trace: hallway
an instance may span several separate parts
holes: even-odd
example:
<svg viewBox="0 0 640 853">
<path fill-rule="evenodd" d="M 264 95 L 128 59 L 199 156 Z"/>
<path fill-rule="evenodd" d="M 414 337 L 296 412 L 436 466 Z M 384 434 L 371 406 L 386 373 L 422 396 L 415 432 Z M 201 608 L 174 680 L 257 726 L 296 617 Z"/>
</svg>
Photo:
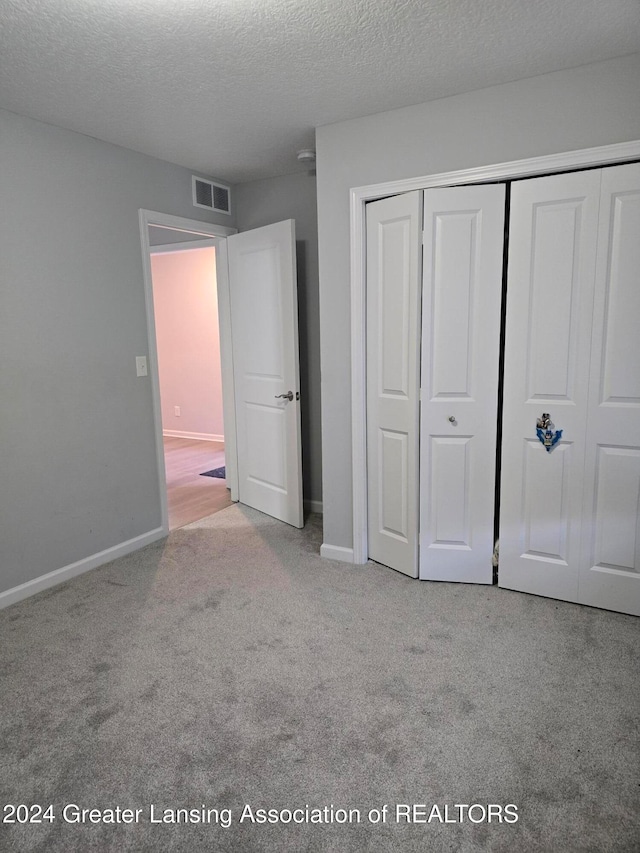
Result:
<svg viewBox="0 0 640 853">
<path fill-rule="evenodd" d="M 169 437 L 165 436 L 163 440 L 164 446 L 169 517 L 169 528 L 173 530 L 212 514 L 232 504 L 225 480 L 211 477 L 202 477 L 202 473 L 225 465 L 224 444 L 220 442 Z"/>
</svg>

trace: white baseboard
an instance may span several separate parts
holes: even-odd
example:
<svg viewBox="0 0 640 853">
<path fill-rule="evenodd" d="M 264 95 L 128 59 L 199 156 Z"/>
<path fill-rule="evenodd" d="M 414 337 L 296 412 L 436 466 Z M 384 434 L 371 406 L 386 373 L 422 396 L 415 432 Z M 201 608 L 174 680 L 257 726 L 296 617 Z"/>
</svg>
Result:
<svg viewBox="0 0 640 853">
<path fill-rule="evenodd" d="M 224 442 L 224 435 L 200 433 L 196 433 L 172 430 L 167 430 L 163 429 L 163 436 L 189 439 L 194 440 L 206 440 L 211 441 Z"/>
<path fill-rule="evenodd" d="M 323 505 L 322 501 L 304 500 L 304 507 L 305 511 L 310 512 L 316 513 L 323 514 Z"/>
<path fill-rule="evenodd" d="M 8 590 L 0 594 L 0 609 L 22 600 L 41 591 L 77 576 L 152 543 L 166 536 L 166 532 L 161 528 L 157 528 L 146 533 L 95 554 L 69 565 L 53 571 Z"/>
<path fill-rule="evenodd" d="M 350 563 L 354 563 L 354 555 L 353 548 L 346 548 L 346 547 L 323 544 L 321 546 L 320 553 L 321 557 L 334 560 Z"/>
</svg>

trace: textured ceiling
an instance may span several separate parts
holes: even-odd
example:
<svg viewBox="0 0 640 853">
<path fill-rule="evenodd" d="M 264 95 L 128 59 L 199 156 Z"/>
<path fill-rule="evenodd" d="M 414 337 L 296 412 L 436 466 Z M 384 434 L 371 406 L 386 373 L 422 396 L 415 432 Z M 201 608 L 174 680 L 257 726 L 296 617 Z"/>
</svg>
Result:
<svg viewBox="0 0 640 853">
<path fill-rule="evenodd" d="M 235 183 L 300 170 L 295 151 L 313 145 L 313 127 L 640 51 L 640 0 L 0 0 L 0 107 L 107 140 Z"/>
</svg>

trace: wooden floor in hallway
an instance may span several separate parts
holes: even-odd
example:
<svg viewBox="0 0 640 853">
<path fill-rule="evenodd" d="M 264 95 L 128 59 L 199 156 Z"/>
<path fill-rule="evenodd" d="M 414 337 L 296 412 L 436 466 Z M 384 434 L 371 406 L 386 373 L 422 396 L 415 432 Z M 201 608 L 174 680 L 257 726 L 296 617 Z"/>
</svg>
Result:
<svg viewBox="0 0 640 853">
<path fill-rule="evenodd" d="M 223 479 L 201 476 L 203 472 L 218 468 L 225 464 L 224 451 L 224 444 L 220 442 L 170 437 L 164 436 L 164 446 L 169 518 L 169 526 L 171 530 L 178 528 L 212 514 L 232 504 L 229 492 Z"/>
</svg>

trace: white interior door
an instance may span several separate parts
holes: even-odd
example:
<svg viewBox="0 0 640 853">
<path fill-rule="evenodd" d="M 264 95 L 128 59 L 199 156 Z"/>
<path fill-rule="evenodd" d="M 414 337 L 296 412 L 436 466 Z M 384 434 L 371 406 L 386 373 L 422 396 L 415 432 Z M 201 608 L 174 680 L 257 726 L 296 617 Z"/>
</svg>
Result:
<svg viewBox="0 0 640 853">
<path fill-rule="evenodd" d="M 297 527 L 303 526 L 298 333 L 294 221 L 289 220 L 227 237 L 231 302 L 231 314 L 236 411 L 239 501 Z"/>
<path fill-rule="evenodd" d="M 420 579 L 483 583 L 493 583 L 492 565 L 496 463 L 497 408 L 504 231 L 505 187 L 501 185 L 427 189 L 424 194 L 424 244 L 422 318 L 422 379 L 420 428 Z"/>
<path fill-rule="evenodd" d="M 367 441 L 368 493 L 368 537 L 370 558 L 413 577 L 418 574 L 418 393 L 420 286 L 421 192 L 417 191 L 367 204 L 366 216 L 367 244 Z"/>
<path fill-rule="evenodd" d="M 586 425 L 586 450 L 582 547 L 578 585 L 578 599 L 581 603 L 640 616 L 640 200 L 640 163 L 603 169 L 601 187 L 590 378 L 589 406 Z"/>
<path fill-rule="evenodd" d="M 585 447 L 588 412 L 589 368 L 601 172 L 597 170 L 515 182 L 512 187 L 508 269 L 501 484 L 499 586 L 570 601 L 578 601 L 578 580 L 582 529 Z M 547 412 L 555 429 L 563 429 L 562 439 L 548 452 L 536 436 L 536 421 Z"/>
</svg>

